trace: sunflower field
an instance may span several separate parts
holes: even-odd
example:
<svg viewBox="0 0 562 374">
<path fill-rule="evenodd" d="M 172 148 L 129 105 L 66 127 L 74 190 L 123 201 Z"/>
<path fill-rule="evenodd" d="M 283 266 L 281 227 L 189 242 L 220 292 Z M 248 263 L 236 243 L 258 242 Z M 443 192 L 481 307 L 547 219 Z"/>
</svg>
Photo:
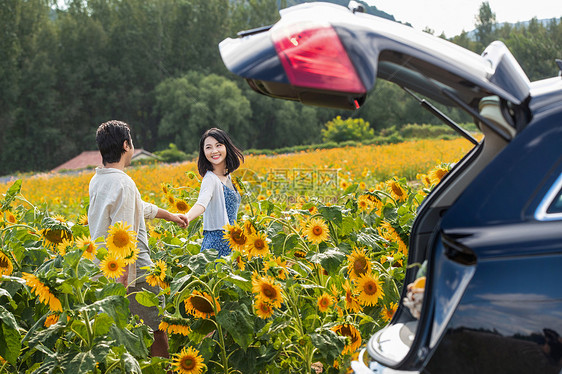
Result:
<svg viewBox="0 0 562 374">
<path fill-rule="evenodd" d="M 159 328 L 169 334 L 170 359 L 149 356 L 152 334 L 145 324 L 129 312 L 126 289 L 115 280 L 135 257 L 136 234 L 123 222 L 112 227 L 107 238 L 90 238 L 87 222 L 87 188 L 92 172 L 69 176 L 41 176 L 0 185 L 0 334 L 0 373 L 163 373 L 169 370 L 180 373 L 345 373 L 354 354 L 376 330 L 387 324 L 396 309 L 407 264 L 409 233 L 418 205 L 455 162 L 471 148 L 469 142 L 460 140 L 423 142 L 380 147 L 360 147 L 272 157 L 249 157 L 233 179 L 242 196 L 237 223 L 224 229 L 233 251 L 229 257 L 218 258 L 215 250 L 200 252 L 202 220 L 194 220 L 186 230 L 164 221 L 148 221 L 150 250 L 154 265 L 147 270 L 147 283 L 161 287 L 160 296 L 145 290 L 133 296 L 145 306 L 158 306 L 163 317 Z M 197 198 L 199 182 L 193 162 L 169 166 L 144 166 L 128 171 L 145 199 L 173 211 L 186 212 Z M 165 306 L 160 306 L 158 296 L 165 297 Z"/>
</svg>

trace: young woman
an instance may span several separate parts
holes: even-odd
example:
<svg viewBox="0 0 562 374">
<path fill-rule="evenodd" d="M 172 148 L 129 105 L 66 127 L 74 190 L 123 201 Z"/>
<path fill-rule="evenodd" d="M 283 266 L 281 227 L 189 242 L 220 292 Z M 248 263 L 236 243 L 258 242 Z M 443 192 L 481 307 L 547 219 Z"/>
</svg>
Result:
<svg viewBox="0 0 562 374">
<path fill-rule="evenodd" d="M 225 256 L 231 254 L 231 249 L 224 235 L 223 226 L 235 223 L 241 198 L 231 179 L 230 174 L 237 169 L 244 160 L 242 152 L 234 145 L 226 132 L 217 128 L 211 128 L 202 135 L 199 146 L 198 171 L 203 178 L 197 201 L 187 214 L 188 223 L 203 213 L 203 240 L 201 250 L 213 248 L 218 251 L 219 256 Z"/>
</svg>

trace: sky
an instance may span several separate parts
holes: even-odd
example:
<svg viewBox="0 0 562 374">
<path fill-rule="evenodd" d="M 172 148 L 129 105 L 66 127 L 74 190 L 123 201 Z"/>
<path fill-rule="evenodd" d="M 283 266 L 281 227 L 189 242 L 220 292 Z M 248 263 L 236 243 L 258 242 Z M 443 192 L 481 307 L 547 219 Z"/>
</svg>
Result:
<svg viewBox="0 0 562 374">
<path fill-rule="evenodd" d="M 404 23 L 409 22 L 416 29 L 423 30 L 427 27 L 435 31 L 435 35 L 440 35 L 443 31 L 446 37 L 452 37 L 460 34 L 463 30 L 468 32 L 475 29 L 475 18 L 483 1 L 477 0 L 368 0 L 366 2 L 394 16 L 396 20 Z M 562 5 L 559 0 L 488 0 L 491 9 L 496 15 L 497 23 L 507 22 L 514 23 L 520 21 L 526 21 L 536 17 L 540 19 L 558 18 L 562 17 Z"/>
</svg>

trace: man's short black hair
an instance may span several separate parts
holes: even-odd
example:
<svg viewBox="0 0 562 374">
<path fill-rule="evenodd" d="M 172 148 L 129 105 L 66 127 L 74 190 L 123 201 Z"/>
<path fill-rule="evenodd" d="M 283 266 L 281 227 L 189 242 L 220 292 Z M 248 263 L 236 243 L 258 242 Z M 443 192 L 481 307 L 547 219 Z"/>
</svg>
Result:
<svg viewBox="0 0 562 374">
<path fill-rule="evenodd" d="M 103 164 L 104 166 L 109 163 L 115 163 L 120 161 L 122 155 L 126 152 L 123 146 L 125 140 L 130 147 L 132 145 L 130 128 L 127 123 L 115 120 L 111 120 L 101 124 L 98 128 L 96 134 L 96 140 L 98 148 L 102 156 Z"/>
</svg>

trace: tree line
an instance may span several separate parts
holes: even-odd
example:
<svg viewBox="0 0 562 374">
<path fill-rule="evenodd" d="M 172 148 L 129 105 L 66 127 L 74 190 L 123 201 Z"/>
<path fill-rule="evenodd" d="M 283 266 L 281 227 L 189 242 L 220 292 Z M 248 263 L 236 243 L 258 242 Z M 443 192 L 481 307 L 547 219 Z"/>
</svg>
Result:
<svg viewBox="0 0 562 374">
<path fill-rule="evenodd" d="M 227 130 L 242 148 L 263 148 L 268 149 L 320 142 L 325 123 L 338 116 L 365 119 L 376 133 L 390 126 L 402 126 L 409 123 L 439 123 L 397 87 L 380 80 L 361 110 L 350 112 L 301 105 L 293 102 L 271 99 L 255 93 L 241 79 L 230 74 L 223 65 L 217 46 L 225 37 L 234 37 L 238 31 L 275 23 L 279 19 L 278 9 L 296 1 L 260 0 L 67 0 L 63 5 L 55 0 L 2 0 L 0 7 L 0 175 L 16 172 L 48 170 L 85 150 L 95 149 L 94 131 L 100 123 L 110 119 L 122 119 L 133 127 L 135 144 L 150 151 L 167 149 L 172 142 L 180 150 L 190 153 L 196 150 L 200 134 L 209 127 L 216 126 Z M 480 54 L 488 41 L 499 38 L 505 41 L 532 80 L 555 75 L 557 70 L 554 59 L 562 48 L 562 21 L 554 19 L 546 25 L 533 19 L 528 25 L 515 27 L 507 25 L 496 27 L 493 12 L 483 13 L 484 2 L 477 23 L 477 38 L 464 33 L 450 40 Z M 446 112 L 462 122 L 467 120 L 461 113 Z M 377 8 L 367 6 L 367 11 L 373 13 Z"/>
</svg>

